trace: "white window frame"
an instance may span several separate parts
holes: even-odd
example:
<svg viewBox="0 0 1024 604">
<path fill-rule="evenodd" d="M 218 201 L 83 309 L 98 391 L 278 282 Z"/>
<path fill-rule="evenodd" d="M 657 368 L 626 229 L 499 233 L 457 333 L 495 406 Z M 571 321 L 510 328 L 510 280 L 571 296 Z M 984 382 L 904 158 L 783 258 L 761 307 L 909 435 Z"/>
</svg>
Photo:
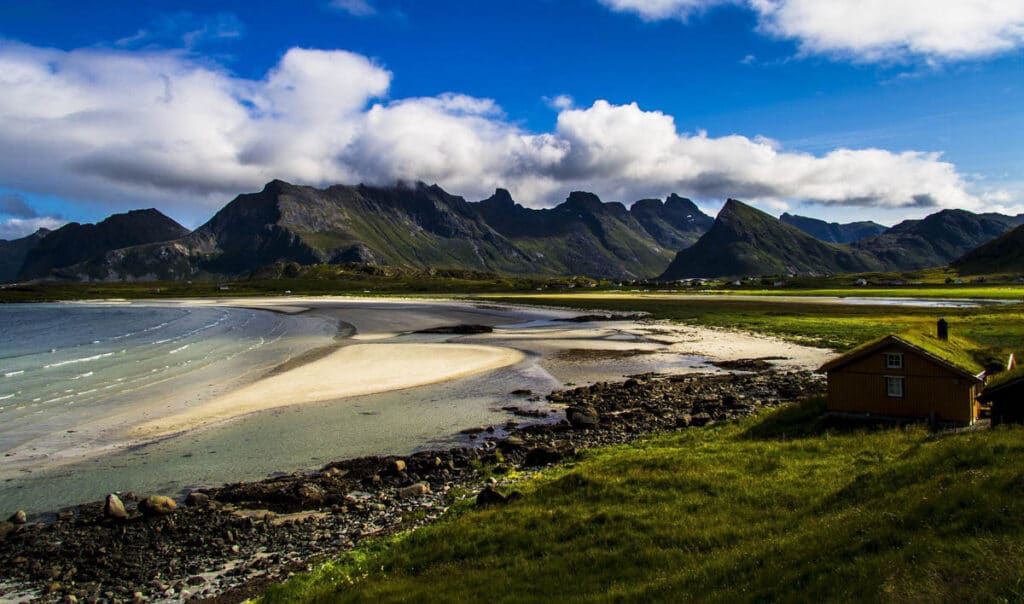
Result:
<svg viewBox="0 0 1024 604">
<path fill-rule="evenodd" d="M 904 365 L 904 355 L 901 353 L 884 353 L 885 367 L 887 369 L 903 369 Z"/>
<path fill-rule="evenodd" d="M 885 380 L 886 392 L 888 398 L 899 398 L 901 399 L 905 397 L 905 378 L 902 376 L 884 376 Z M 894 384 L 898 384 L 898 393 L 893 387 Z"/>
</svg>

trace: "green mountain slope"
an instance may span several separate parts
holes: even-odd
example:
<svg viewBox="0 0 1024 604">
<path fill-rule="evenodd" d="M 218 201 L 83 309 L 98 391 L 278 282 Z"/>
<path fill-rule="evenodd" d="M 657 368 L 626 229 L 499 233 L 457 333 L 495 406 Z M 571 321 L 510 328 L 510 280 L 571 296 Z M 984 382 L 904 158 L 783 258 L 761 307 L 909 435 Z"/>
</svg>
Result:
<svg viewBox="0 0 1024 604">
<path fill-rule="evenodd" d="M 1002 273 L 1024 273 L 1024 224 L 1006 233 L 999 237 L 972 250 L 953 262 L 952 266 L 963 274 L 972 275 Z"/>
<path fill-rule="evenodd" d="M 800 230 L 739 201 L 730 199 L 721 210 L 711 229 L 692 246 L 679 252 L 669 267 L 658 279 L 665 280 L 698 277 L 738 276 L 793 273 L 798 274 L 842 273 L 875 270 L 879 264 L 869 254 L 843 246 L 821 242 Z"/>
<path fill-rule="evenodd" d="M 1020 218 L 995 214 L 975 214 L 962 209 L 943 210 L 919 220 L 908 220 L 896 225 L 882 234 L 857 241 L 853 247 L 876 256 L 886 270 L 909 270 L 947 265 L 967 252 L 994 239 L 1020 223 Z"/>
</svg>

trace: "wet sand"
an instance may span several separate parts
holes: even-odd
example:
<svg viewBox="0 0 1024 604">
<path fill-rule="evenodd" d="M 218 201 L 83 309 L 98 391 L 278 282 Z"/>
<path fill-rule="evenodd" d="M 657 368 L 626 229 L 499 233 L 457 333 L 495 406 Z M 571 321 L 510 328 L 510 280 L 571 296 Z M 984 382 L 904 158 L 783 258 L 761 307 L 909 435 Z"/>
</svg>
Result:
<svg viewBox="0 0 1024 604">
<path fill-rule="evenodd" d="M 356 344 L 342 347 L 324 357 L 263 379 L 193 408 L 164 418 L 143 423 L 132 431 L 131 437 L 146 440 L 178 433 L 206 425 L 259 411 L 305 403 L 329 401 L 408 388 L 460 378 L 515 364 L 524 358 L 524 354 L 514 349 L 470 344 Z"/>
</svg>

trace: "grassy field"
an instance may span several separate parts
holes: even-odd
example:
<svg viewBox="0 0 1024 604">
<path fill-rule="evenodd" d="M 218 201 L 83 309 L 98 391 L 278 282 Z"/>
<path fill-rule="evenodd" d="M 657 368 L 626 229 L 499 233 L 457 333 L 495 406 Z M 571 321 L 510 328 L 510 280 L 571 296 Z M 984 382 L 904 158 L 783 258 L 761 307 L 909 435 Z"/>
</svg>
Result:
<svg viewBox="0 0 1024 604">
<path fill-rule="evenodd" d="M 477 510 L 464 503 L 444 522 L 396 538 L 378 541 L 268 591 L 262 602 L 354 602 L 549 601 L 572 602 L 653 601 L 809 601 L 980 602 L 1021 601 L 1024 588 L 1024 429 L 1003 429 L 964 434 L 931 434 L 921 427 L 850 431 L 820 425 L 821 400 L 810 400 L 736 423 L 654 437 L 631 445 L 586 452 L 578 461 L 517 486 L 526 497 L 503 508 Z"/>
<path fill-rule="evenodd" d="M 946 317 L 954 333 L 976 340 L 1003 353 L 1024 352 L 1024 304 L 1004 304 L 971 308 L 930 308 L 899 306 L 848 305 L 825 302 L 780 300 L 772 297 L 730 299 L 719 297 L 644 295 L 537 295 L 522 296 L 485 296 L 488 300 L 520 304 L 570 307 L 588 310 L 609 310 L 623 312 L 647 311 L 655 318 L 776 335 L 791 340 L 843 350 L 883 335 L 911 330 L 931 332 L 938 317 Z"/>
</svg>

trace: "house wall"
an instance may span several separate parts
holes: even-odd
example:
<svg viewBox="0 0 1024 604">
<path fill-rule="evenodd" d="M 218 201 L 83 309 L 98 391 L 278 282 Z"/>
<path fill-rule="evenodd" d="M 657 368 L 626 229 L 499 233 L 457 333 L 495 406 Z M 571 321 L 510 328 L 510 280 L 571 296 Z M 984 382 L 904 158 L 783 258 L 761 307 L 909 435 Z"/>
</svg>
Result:
<svg viewBox="0 0 1024 604">
<path fill-rule="evenodd" d="M 1024 423 L 1024 380 L 1017 383 L 1008 385 L 1000 389 L 997 394 L 991 396 L 992 410 L 992 424 L 997 425 L 1001 423 Z"/>
<path fill-rule="evenodd" d="M 844 366 L 828 372 L 828 409 L 833 411 L 913 418 L 928 418 L 934 411 L 936 420 L 969 424 L 977 418 L 978 410 L 977 396 L 981 393 L 982 384 L 959 375 L 910 349 L 894 344 L 877 350 Z M 885 376 L 904 376 L 904 396 L 900 398 L 888 397 Z M 903 369 L 886 369 L 884 353 L 903 353 Z"/>
</svg>

